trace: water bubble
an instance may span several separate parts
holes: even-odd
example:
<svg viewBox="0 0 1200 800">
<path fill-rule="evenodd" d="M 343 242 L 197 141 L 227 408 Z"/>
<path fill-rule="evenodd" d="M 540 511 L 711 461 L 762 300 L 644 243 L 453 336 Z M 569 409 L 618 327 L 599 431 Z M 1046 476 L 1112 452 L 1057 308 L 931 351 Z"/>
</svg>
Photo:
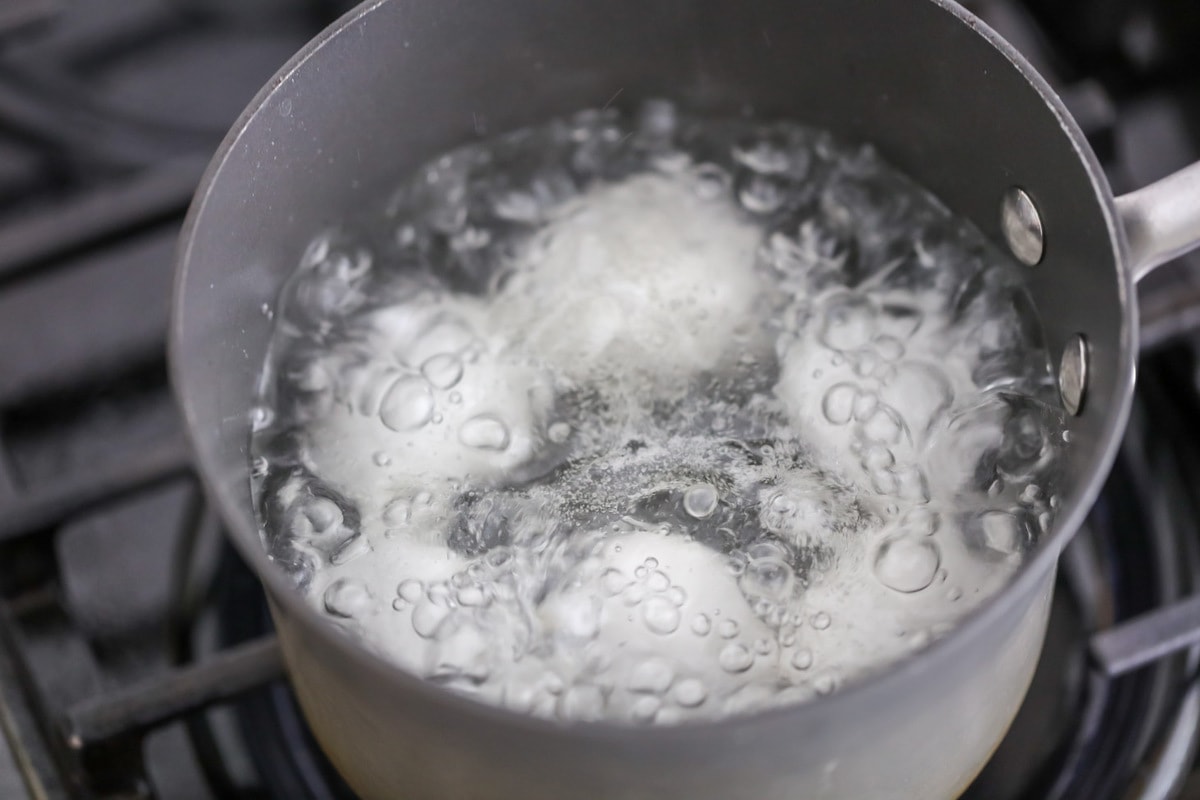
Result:
<svg viewBox="0 0 1200 800">
<path fill-rule="evenodd" d="M 270 463 L 264 456 L 254 456 L 251 461 L 251 476 L 255 478 L 260 478 L 266 475 L 269 470 Z"/>
<path fill-rule="evenodd" d="M 293 383 L 296 389 L 302 394 L 328 393 L 333 387 L 334 381 L 329 372 L 322 363 L 315 361 L 308 361 L 295 370 L 289 370 L 287 376 Z"/>
<path fill-rule="evenodd" d="M 549 627 L 560 634 L 579 640 L 590 640 L 596 636 L 600 628 L 600 599 L 580 592 L 571 592 L 557 595 L 543 604 L 541 612 Z"/>
<path fill-rule="evenodd" d="M 434 583 L 429 585 L 426 592 L 426 598 L 435 604 L 443 607 L 450 608 L 454 606 L 453 594 L 447 584 L 443 582 L 441 583 Z"/>
<path fill-rule="evenodd" d="M 901 416 L 893 409 L 880 403 L 869 418 L 862 423 L 860 430 L 865 441 L 894 445 L 898 444 L 904 439 L 905 427 Z"/>
<path fill-rule="evenodd" d="M 703 519 L 709 517 L 716 509 L 718 505 L 718 492 L 711 484 L 701 483 L 689 487 L 685 492 L 683 498 L 683 506 L 686 513 L 697 519 Z"/>
<path fill-rule="evenodd" d="M 372 455 L 372 460 L 375 465 L 381 467 L 389 466 L 392 462 L 390 455 L 384 451 L 377 451 Z"/>
<path fill-rule="evenodd" d="M 330 562 L 335 565 L 342 565 L 350 562 L 372 551 L 371 547 L 366 537 L 361 535 L 354 535 L 339 546 L 330 557 Z"/>
<path fill-rule="evenodd" d="M 874 414 L 878 404 L 878 395 L 873 392 L 859 392 L 854 399 L 852 413 L 854 419 L 860 422 L 867 420 Z"/>
<path fill-rule="evenodd" d="M 751 561 L 767 559 L 784 560 L 788 557 L 788 551 L 780 543 L 773 541 L 759 541 L 748 546 L 744 551 L 747 557 Z M 799 510 L 799 505 L 785 496 L 781 495 L 774 498 L 771 502 L 772 506 L 783 506 L 786 502 L 786 506 L 792 514 Z"/>
<path fill-rule="evenodd" d="M 816 677 L 813 682 L 813 687 L 819 695 L 828 695 L 835 689 L 837 684 L 835 676 L 829 672 Z"/>
<path fill-rule="evenodd" d="M 444 353 L 430 356 L 421 366 L 421 372 L 427 382 L 438 389 L 446 390 L 455 386 L 462 379 L 463 365 L 457 355 Z"/>
<path fill-rule="evenodd" d="M 675 674 L 670 662 L 662 658 L 652 657 L 643 660 L 636 665 L 630 674 L 628 685 L 631 690 L 636 692 L 665 693 L 670 687 L 675 678 Z"/>
<path fill-rule="evenodd" d="M 730 175 L 717 165 L 710 163 L 704 163 L 697 166 L 694 171 L 695 183 L 695 192 L 700 198 L 708 200 L 716 199 L 728 191 L 732 181 Z"/>
<path fill-rule="evenodd" d="M 711 631 L 711 622 L 708 616 L 700 612 L 693 617 L 690 624 L 690 628 L 693 633 L 699 636 L 705 636 Z"/>
<path fill-rule="evenodd" d="M 936 546 L 927 539 L 918 539 L 902 536 L 886 540 L 877 548 L 874 564 L 874 574 L 882 584 L 898 592 L 905 593 L 919 592 L 929 586 L 937 573 L 940 562 L 940 555 Z"/>
<path fill-rule="evenodd" d="M 772 495 L 768 501 L 768 507 L 771 511 L 787 516 L 793 516 L 797 510 L 798 505 L 794 499 L 785 493 L 781 492 Z M 754 557 L 763 557 L 763 554 L 755 550 L 750 554 Z M 768 555 L 778 555 L 776 552 Z"/>
<path fill-rule="evenodd" d="M 462 403 L 462 396 L 460 392 L 456 391 L 451 391 L 447 397 L 447 401 L 451 404 L 456 405 Z"/>
<path fill-rule="evenodd" d="M 456 596 L 457 601 L 461 606 L 472 607 L 477 607 L 486 605 L 488 601 L 488 596 L 485 590 L 479 585 L 471 585 L 463 587 L 459 590 Z"/>
<path fill-rule="evenodd" d="M 468 226 L 451 237 L 450 245 L 453 250 L 461 252 L 481 249 L 487 246 L 491 241 L 491 233 L 485 229 Z"/>
<path fill-rule="evenodd" d="M 647 597 L 647 590 L 644 584 L 636 583 L 632 583 L 622 592 L 621 597 L 624 604 L 631 607 L 639 604 Z"/>
<path fill-rule="evenodd" d="M 486 564 L 494 570 L 498 570 L 503 567 L 511 563 L 513 555 L 509 549 L 501 547 L 497 547 L 488 552 L 485 557 Z"/>
<path fill-rule="evenodd" d="M 577 685 L 569 688 L 559 700 L 557 711 L 560 718 L 566 721 L 594 721 L 602 718 L 606 704 L 604 694 L 599 687 L 588 685 Z"/>
<path fill-rule="evenodd" d="M 958 587 L 952 587 L 947 593 L 947 599 L 952 602 L 958 601 L 962 596 L 962 590 Z"/>
<path fill-rule="evenodd" d="M 801 671 L 809 669 L 813 663 L 813 655 L 811 651 L 807 649 L 798 649 L 792 654 L 791 661 L 792 666 Z"/>
<path fill-rule="evenodd" d="M 423 638 L 429 639 L 434 638 L 439 628 L 449 615 L 451 611 L 442 605 L 429 601 L 418 604 L 414 609 L 411 616 L 411 624 L 414 631 Z"/>
<path fill-rule="evenodd" d="M 621 570 L 614 568 L 609 568 L 601 575 L 601 585 L 604 592 L 609 596 L 615 596 L 620 594 L 633 583 Z"/>
<path fill-rule="evenodd" d="M 879 370 L 882 364 L 881 360 L 873 353 L 868 350 L 864 350 L 856 354 L 854 370 L 859 376 L 864 377 L 878 376 Z"/>
<path fill-rule="evenodd" d="M 459 432 L 459 440 L 467 446 L 485 450 L 502 451 L 509 447 L 510 437 L 508 426 L 500 419 L 492 415 L 485 414 L 476 416 L 464 422 Z"/>
<path fill-rule="evenodd" d="M 304 514 L 310 523 L 314 534 L 322 534 L 334 529 L 341 524 L 343 517 L 341 510 L 335 502 L 327 498 L 316 497 L 304 505 Z"/>
<path fill-rule="evenodd" d="M 918 506 L 907 511 L 901 521 L 904 527 L 919 535 L 931 535 L 937 531 L 940 525 L 940 518 L 938 514 L 924 507 Z"/>
<path fill-rule="evenodd" d="M 707 691 L 702 681 L 695 678 L 687 678 L 677 682 L 673 694 L 674 699 L 681 707 L 692 708 L 700 705 L 707 699 Z"/>
<path fill-rule="evenodd" d="M 635 722 L 646 724 L 654 722 L 657 715 L 662 706 L 662 702 L 659 698 L 647 695 L 637 698 L 631 706 L 631 716 Z"/>
<path fill-rule="evenodd" d="M 557 422 L 550 425 L 547 431 L 547 435 L 550 441 L 557 444 L 561 444 L 567 441 L 571 433 L 571 427 L 568 423 L 562 422 Z"/>
<path fill-rule="evenodd" d="M 751 561 L 747 566 L 739 581 L 739 586 L 747 596 L 758 597 L 778 601 L 785 599 L 790 593 L 793 585 L 794 573 L 788 564 L 781 560 L 767 558 Z"/>
<path fill-rule="evenodd" d="M 462 353 L 478 340 L 476 335 L 464 321 L 451 314 L 437 316 L 426 329 L 421 333 L 409 354 L 420 363 L 435 355 L 444 354 L 453 355 Z"/>
<path fill-rule="evenodd" d="M 899 498 L 918 503 L 927 503 L 930 499 L 929 487 L 924 474 L 919 467 L 913 464 L 903 464 L 893 469 L 897 487 L 895 493 Z"/>
<path fill-rule="evenodd" d="M 391 430 L 401 432 L 413 430 L 421 427 L 429 421 L 434 411 L 434 400 L 428 384 L 423 380 L 416 378 L 403 378 L 394 383 L 383 399 L 379 411 L 381 421 Z"/>
<path fill-rule="evenodd" d="M 877 314 L 868 301 L 856 295 L 845 293 L 827 301 L 823 325 L 820 335 L 821 341 L 829 347 L 843 352 L 860 350 L 868 344 L 874 336 Z"/>
<path fill-rule="evenodd" d="M 734 674 L 744 672 L 752 666 L 754 661 L 754 656 L 747 648 L 736 642 L 730 642 L 723 647 L 718 656 L 718 662 L 721 668 L 727 672 Z"/>
<path fill-rule="evenodd" d="M 417 603 L 424 596 L 425 588 L 423 584 L 420 580 L 412 579 L 407 579 L 398 583 L 397 590 L 397 596 L 402 599 L 410 603 Z"/>
<path fill-rule="evenodd" d="M 648 629 L 654 633 L 661 635 L 668 635 L 677 630 L 680 620 L 680 611 L 669 599 L 655 596 L 646 600 L 642 607 L 642 618 Z"/>
<path fill-rule="evenodd" d="M 542 218 L 542 206 L 531 193 L 523 191 L 512 191 L 500 195 L 493 200 L 492 210 L 498 218 L 514 222 L 526 224 L 534 224 L 540 222 Z"/>
<path fill-rule="evenodd" d="M 365 585 L 358 581 L 349 579 L 339 579 L 328 586 L 323 595 L 323 602 L 325 610 L 331 615 L 347 619 L 361 616 L 370 611 L 372 604 L 370 595 Z"/>
<path fill-rule="evenodd" d="M 755 172 L 763 174 L 774 174 L 788 172 L 790 165 L 788 152 L 763 139 L 732 147 L 732 155 L 735 161 Z"/>
<path fill-rule="evenodd" d="M 661 593 L 667 591 L 671 586 L 669 577 L 661 571 L 656 570 L 646 575 L 647 587 L 652 591 Z"/>
<path fill-rule="evenodd" d="M 389 526 L 400 526 L 406 524 L 409 520 L 411 516 L 411 503 L 406 498 L 397 498 L 389 503 L 385 508 L 381 516 L 383 522 Z"/>
<path fill-rule="evenodd" d="M 777 182 L 765 176 L 756 174 L 749 177 L 739 191 L 738 198 L 744 208 L 751 213 L 763 215 L 774 213 L 782 207 L 787 195 Z"/>
<path fill-rule="evenodd" d="M 897 361 L 904 355 L 905 351 L 904 344 L 894 337 L 885 335 L 875 339 L 874 344 L 875 349 L 879 356 L 888 361 Z"/>
<path fill-rule="evenodd" d="M 885 446 L 874 444 L 864 448 L 861 459 L 862 466 L 866 469 L 873 472 L 888 470 L 895 464 L 894 454 Z"/>
<path fill-rule="evenodd" d="M 664 596 L 675 605 L 681 607 L 686 603 L 687 597 L 686 591 L 680 586 L 672 586 L 666 590 Z"/>
<path fill-rule="evenodd" d="M 250 413 L 251 428 L 253 432 L 259 432 L 270 426 L 274 420 L 275 416 L 271 408 L 264 406 L 255 406 Z"/>
<path fill-rule="evenodd" d="M 662 173 L 673 175 L 681 173 L 691 165 L 692 159 L 687 153 L 679 151 L 666 151 L 668 152 L 657 153 L 651 156 L 650 161 L 653 168 Z"/>
<path fill-rule="evenodd" d="M 734 619 L 724 619 L 718 623 L 717 629 L 718 635 L 725 639 L 731 639 L 737 636 L 739 632 L 739 625 Z"/>
<path fill-rule="evenodd" d="M 988 511 L 968 518 L 964 528 L 964 533 L 971 544 L 976 547 L 1003 557 L 1015 556 L 1023 552 L 1030 537 L 1028 529 L 1022 520 L 1015 515 L 1004 511 Z"/>
<path fill-rule="evenodd" d="M 859 394 L 857 387 L 849 383 L 839 383 L 830 388 L 826 393 L 822 402 L 822 410 L 825 417 L 832 425 L 843 425 L 849 423 L 854 415 L 855 402 Z"/>
<path fill-rule="evenodd" d="M 829 614 L 823 611 L 821 611 L 814 614 L 811 618 L 812 627 L 817 630 L 824 630 L 829 628 L 831 623 L 831 618 Z"/>
<path fill-rule="evenodd" d="M 655 139 L 668 139 L 675 134 L 678 123 L 678 113 L 673 102 L 657 99 L 645 102 L 638 111 L 638 127 L 639 133 Z"/>
</svg>

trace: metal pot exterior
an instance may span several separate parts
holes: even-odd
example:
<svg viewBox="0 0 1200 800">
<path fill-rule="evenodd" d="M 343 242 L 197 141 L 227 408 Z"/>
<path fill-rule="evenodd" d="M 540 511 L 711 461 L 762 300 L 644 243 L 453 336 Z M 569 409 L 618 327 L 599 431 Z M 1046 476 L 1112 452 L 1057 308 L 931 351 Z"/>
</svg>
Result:
<svg viewBox="0 0 1200 800">
<path fill-rule="evenodd" d="M 776 713 L 719 726 L 702 725 L 639 737 L 615 727 L 587 730 L 552 725 L 514 726 L 509 719 L 456 713 L 418 697 L 385 675 L 346 658 L 344 648 L 332 646 L 326 631 L 313 628 L 274 604 L 273 610 L 293 686 L 323 749 L 355 790 L 366 800 L 406 798 L 637 800 L 655 798 L 795 800 L 949 798 L 961 793 L 984 765 L 1008 727 L 1028 687 L 1040 654 L 1054 581 L 1051 569 L 1021 603 L 1014 603 L 980 646 L 963 650 L 955 659 L 913 671 L 900 686 L 858 695 L 852 703 L 825 702 L 800 725 L 790 713 Z"/>
<path fill-rule="evenodd" d="M 267 586 L 292 678 L 313 729 L 348 781 L 366 797 L 948 797 L 964 788 L 1001 738 L 1022 698 L 1040 650 L 1057 556 L 1095 498 L 1128 413 L 1137 334 L 1132 276 L 1118 264 L 1125 247 L 1108 187 L 1079 131 L 1051 92 L 1023 61 L 964 12 L 944 0 L 565 0 L 555 3 L 477 0 L 376 0 L 349 14 L 284 68 L 237 123 L 206 175 L 182 235 L 171 348 L 173 378 L 204 478 L 237 546 Z M 828 698 L 743 719 L 666 729 L 631 729 L 600 725 L 560 726 L 469 702 L 387 665 L 323 621 L 266 558 L 251 510 L 248 472 L 249 416 L 271 324 L 264 312 L 313 235 L 365 206 L 422 161 L 487 129 L 495 133 L 583 108 L 671 97 L 700 112 L 790 118 L 829 128 L 847 138 L 873 142 L 885 156 L 1000 241 L 1000 204 L 1006 190 L 1020 184 L 1036 202 L 1046 233 L 1045 257 L 1029 274 L 1053 354 L 1079 332 L 1087 335 L 1091 379 L 1082 413 L 1071 421 L 1072 459 L 1057 525 L 1008 588 L 919 656 Z"/>
</svg>

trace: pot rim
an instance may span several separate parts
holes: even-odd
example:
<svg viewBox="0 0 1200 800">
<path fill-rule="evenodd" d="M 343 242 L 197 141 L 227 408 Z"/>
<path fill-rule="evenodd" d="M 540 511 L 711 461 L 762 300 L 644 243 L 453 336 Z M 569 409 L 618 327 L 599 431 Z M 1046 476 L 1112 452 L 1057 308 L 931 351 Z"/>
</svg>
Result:
<svg viewBox="0 0 1200 800">
<path fill-rule="evenodd" d="M 195 228 L 201 223 L 211 188 L 220 177 L 228 156 L 274 94 L 329 42 L 357 24 L 369 24 L 368 16 L 393 0 L 369 0 L 346 13 L 297 52 L 254 97 L 227 134 L 204 172 L 182 227 L 177 252 L 168 347 L 170 379 L 207 494 L 216 503 L 233 543 L 268 591 L 273 611 L 280 608 L 322 637 L 359 666 L 449 712 L 464 714 L 480 722 L 554 736 L 568 732 L 587 741 L 640 745 L 655 742 L 682 744 L 701 736 L 732 735 L 755 725 L 783 720 L 802 725 L 806 717 L 816 721 L 838 706 L 875 702 L 874 697 L 895 693 L 938 660 L 952 659 L 982 637 L 1040 585 L 1094 503 L 1115 458 L 1130 413 L 1135 378 L 1138 331 L 1135 283 L 1129 264 L 1127 242 L 1107 179 L 1082 131 L 1053 89 L 1022 55 L 991 28 L 953 0 L 926 0 L 955 18 L 1003 55 L 1035 90 L 1056 117 L 1088 173 L 1115 258 L 1119 299 L 1123 312 L 1115 386 L 1099 442 L 1088 461 L 1087 478 L 1064 504 L 1053 527 L 1007 585 L 957 621 L 952 630 L 920 651 L 827 696 L 819 696 L 800 703 L 717 719 L 684 722 L 676 725 L 636 727 L 609 721 L 561 723 L 484 703 L 418 677 L 358 643 L 322 617 L 301 595 L 268 556 L 258 529 L 239 498 L 213 477 L 220 467 L 214 453 L 203 446 L 187 390 L 189 382 L 180 357 L 185 278 L 190 267 Z"/>
</svg>

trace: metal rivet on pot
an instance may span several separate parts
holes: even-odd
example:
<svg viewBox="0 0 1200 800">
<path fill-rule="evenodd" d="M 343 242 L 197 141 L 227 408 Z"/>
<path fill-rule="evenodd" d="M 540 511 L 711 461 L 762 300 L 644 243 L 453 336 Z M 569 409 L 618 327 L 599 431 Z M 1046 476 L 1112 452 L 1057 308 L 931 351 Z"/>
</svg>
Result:
<svg viewBox="0 0 1200 800">
<path fill-rule="evenodd" d="M 1003 234 L 1012 254 L 1023 263 L 1031 267 L 1041 262 L 1044 252 L 1044 231 L 1040 214 L 1029 195 L 1020 187 L 1010 187 L 1003 196 L 1001 220 Z"/>
<path fill-rule="evenodd" d="M 1058 377 L 1059 390 L 1064 408 L 1072 415 L 1077 415 L 1081 412 L 1085 400 L 1088 378 L 1088 346 L 1085 337 L 1076 333 L 1067 343 L 1061 356 Z"/>
</svg>

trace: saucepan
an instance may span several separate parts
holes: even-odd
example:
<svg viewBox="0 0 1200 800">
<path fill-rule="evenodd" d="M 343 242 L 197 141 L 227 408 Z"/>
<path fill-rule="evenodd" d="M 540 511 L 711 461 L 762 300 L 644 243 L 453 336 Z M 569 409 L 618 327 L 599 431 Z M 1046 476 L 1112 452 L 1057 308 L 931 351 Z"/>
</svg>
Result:
<svg viewBox="0 0 1200 800">
<path fill-rule="evenodd" d="M 1057 559 L 1094 500 L 1113 459 L 1130 407 L 1139 334 L 1135 284 L 1149 270 L 1200 241 L 1200 167 L 1194 166 L 1133 194 L 1115 199 L 1089 145 L 1055 93 L 1015 50 L 950 0 L 508 0 L 372 0 L 345 16 L 295 56 L 260 93 L 230 132 L 204 177 L 186 222 L 179 254 L 171 345 L 173 379 L 202 475 L 237 547 L 265 584 L 293 686 L 319 742 L 351 785 L 366 798 L 867 798 L 954 797 L 972 780 L 1006 730 L 1025 692 L 1041 647 Z M 632 104 L 650 97 L 669 97 L 694 112 L 796 120 L 868 143 L 1025 263 L 1069 419 L 1068 466 L 1058 518 L 1010 583 L 942 639 L 891 669 L 812 702 L 711 722 L 639 729 L 604 723 L 559 724 L 476 703 L 387 664 L 321 619 L 265 554 L 252 507 L 248 464 L 249 416 L 272 323 L 264 314 L 313 235 L 377 199 L 381 179 L 399 180 L 420 163 L 487 130 L 505 131 L 611 101 Z"/>
</svg>

